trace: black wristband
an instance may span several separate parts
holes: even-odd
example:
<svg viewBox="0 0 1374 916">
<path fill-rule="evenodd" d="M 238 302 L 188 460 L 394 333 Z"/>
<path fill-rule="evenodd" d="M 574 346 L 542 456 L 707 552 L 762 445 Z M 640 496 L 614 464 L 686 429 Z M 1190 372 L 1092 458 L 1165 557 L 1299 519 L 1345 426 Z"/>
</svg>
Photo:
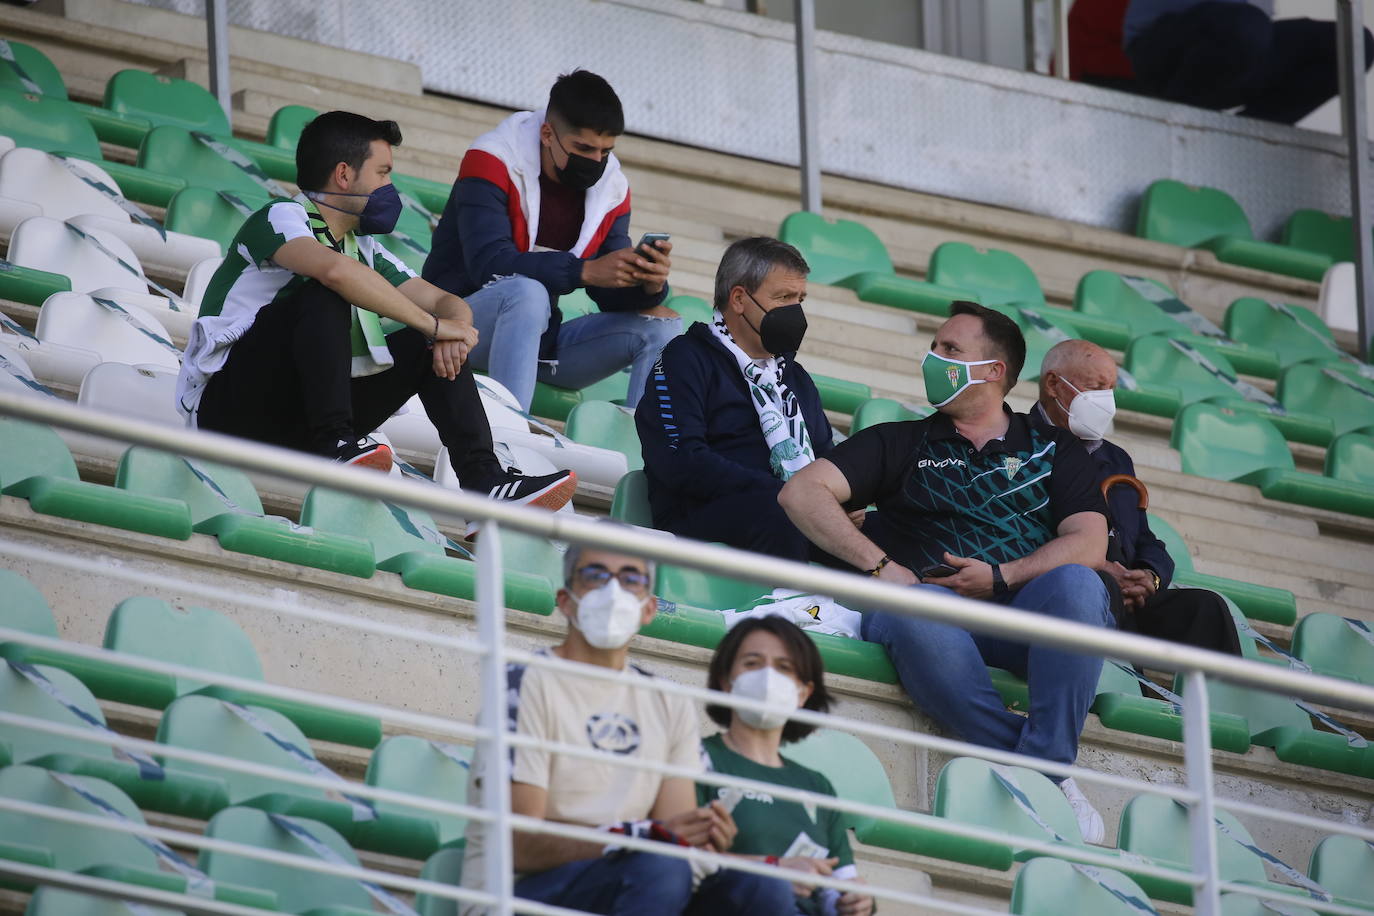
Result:
<svg viewBox="0 0 1374 916">
<path fill-rule="evenodd" d="M 990 565 L 993 583 L 993 597 L 1000 597 L 1006 594 L 1010 590 L 1004 579 L 1000 568 L 1000 564 L 995 563 Z"/>
</svg>

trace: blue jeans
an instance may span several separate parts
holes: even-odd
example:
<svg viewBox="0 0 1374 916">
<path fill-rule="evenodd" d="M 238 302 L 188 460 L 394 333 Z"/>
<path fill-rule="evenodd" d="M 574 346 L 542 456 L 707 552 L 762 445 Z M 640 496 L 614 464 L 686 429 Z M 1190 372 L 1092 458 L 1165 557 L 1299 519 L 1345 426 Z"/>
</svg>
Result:
<svg viewBox="0 0 1374 916">
<path fill-rule="evenodd" d="M 485 371 L 509 389 L 526 411 L 530 408 L 536 380 L 568 389 L 581 389 L 630 366 L 626 405 L 633 408 L 642 394 L 651 368 L 665 344 L 683 331 L 681 319 L 652 317 L 635 312 L 597 312 L 563 322 L 559 330 L 555 364 L 539 362 L 540 338 L 546 330 L 551 313 L 548 290 L 539 282 L 521 275 L 496 280 L 465 298 L 471 307 L 480 343 L 469 356 L 474 366 Z"/>
<path fill-rule="evenodd" d="M 865 614 L 860 635 L 884 646 L 909 697 L 948 732 L 968 742 L 1068 764 L 1075 761 L 1080 730 L 1095 696 L 1103 662 L 1101 658 L 971 633 L 957 626 L 883 612 Z M 1044 614 L 1065 620 L 1107 627 L 1114 626 L 1106 589 L 1097 573 L 1083 565 L 1062 565 L 1029 581 L 1004 602 L 1011 607 Z M 1027 679 L 1031 701 L 1028 719 L 1007 710 L 986 669 L 987 665 L 1006 669 Z M 917 587 L 949 591 L 940 586 L 923 585 Z"/>
<path fill-rule="evenodd" d="M 578 861 L 531 875 L 516 882 L 514 890 L 518 897 L 610 916 L 638 916 L 651 913 L 660 916 L 754 916 L 792 916 L 796 911 L 796 899 L 788 881 L 741 872 L 723 871 L 705 878 L 695 895 L 692 891 L 691 867 L 685 860 L 645 853 L 631 852 Z"/>
</svg>

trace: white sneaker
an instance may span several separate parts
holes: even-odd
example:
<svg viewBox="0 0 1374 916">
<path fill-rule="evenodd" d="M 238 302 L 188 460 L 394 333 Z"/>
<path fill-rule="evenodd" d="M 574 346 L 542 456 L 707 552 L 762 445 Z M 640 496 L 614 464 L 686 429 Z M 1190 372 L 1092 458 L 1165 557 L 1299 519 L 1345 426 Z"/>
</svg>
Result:
<svg viewBox="0 0 1374 916">
<path fill-rule="evenodd" d="M 1060 789 L 1069 802 L 1074 813 L 1085 843 L 1101 845 L 1105 839 L 1105 823 L 1101 815 L 1083 794 L 1073 778 L 1068 778 L 1059 784 Z"/>
</svg>

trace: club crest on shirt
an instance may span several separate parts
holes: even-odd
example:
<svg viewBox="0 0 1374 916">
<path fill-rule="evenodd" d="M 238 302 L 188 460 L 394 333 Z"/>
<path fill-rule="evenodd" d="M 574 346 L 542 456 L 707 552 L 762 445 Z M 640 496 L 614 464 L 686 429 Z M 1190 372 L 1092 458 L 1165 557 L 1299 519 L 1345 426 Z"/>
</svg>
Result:
<svg viewBox="0 0 1374 916">
<path fill-rule="evenodd" d="M 640 730 L 635 721 L 620 713 L 598 714 L 589 717 L 586 724 L 587 738 L 595 749 L 628 756 L 637 750 L 641 742 Z"/>
<path fill-rule="evenodd" d="M 1008 479 L 1013 479 L 1023 465 L 1023 461 L 1020 457 L 1008 456 L 1004 458 L 1004 466 Z"/>
</svg>

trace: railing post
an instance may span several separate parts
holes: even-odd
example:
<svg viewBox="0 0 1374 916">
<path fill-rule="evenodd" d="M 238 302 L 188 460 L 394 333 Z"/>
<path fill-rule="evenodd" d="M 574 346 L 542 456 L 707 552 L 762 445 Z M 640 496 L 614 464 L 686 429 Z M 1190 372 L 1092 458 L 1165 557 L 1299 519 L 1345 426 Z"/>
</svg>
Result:
<svg viewBox="0 0 1374 916">
<path fill-rule="evenodd" d="M 500 530 L 494 519 L 482 524 L 477 558 L 477 606 L 479 639 L 486 650 L 481 667 L 482 698 L 478 725 L 489 732 L 483 739 L 485 767 L 482 776 L 482 806 L 496 817 L 485 828 L 485 888 L 498 897 L 500 904 L 489 912 L 495 916 L 510 916 L 513 891 L 513 862 L 512 839 L 508 817 L 510 809 L 510 747 L 507 737 L 507 690 L 504 646 L 505 632 L 505 609 Z"/>
<path fill-rule="evenodd" d="M 1356 273 L 1358 352 L 1363 360 L 1371 360 L 1370 337 L 1374 330 L 1374 254 L 1371 250 L 1371 229 L 1374 225 L 1366 198 L 1368 187 L 1368 158 L 1363 12 L 1362 2 L 1337 0 L 1338 28 L 1338 67 L 1343 130 L 1347 144 L 1352 224 Z"/>
<path fill-rule="evenodd" d="M 1199 916 L 1220 916 L 1217 834 L 1214 825 L 1215 817 L 1209 704 L 1205 677 L 1201 672 L 1192 671 L 1187 674 L 1184 696 L 1184 756 L 1188 788 L 1199 796 L 1189 813 L 1193 872 L 1204 875 L 1204 884 L 1194 892 L 1194 911 Z"/>
<path fill-rule="evenodd" d="M 227 16 L 227 0 L 206 0 L 207 47 L 209 67 L 210 93 L 214 95 L 223 109 L 228 120 L 232 124 L 232 107 L 229 72 L 229 28 Z"/>
<path fill-rule="evenodd" d="M 801 208 L 807 212 L 821 213 L 821 182 L 818 131 L 818 98 L 816 90 L 815 20 L 814 0 L 794 0 L 799 121 L 801 189 Z"/>
</svg>

